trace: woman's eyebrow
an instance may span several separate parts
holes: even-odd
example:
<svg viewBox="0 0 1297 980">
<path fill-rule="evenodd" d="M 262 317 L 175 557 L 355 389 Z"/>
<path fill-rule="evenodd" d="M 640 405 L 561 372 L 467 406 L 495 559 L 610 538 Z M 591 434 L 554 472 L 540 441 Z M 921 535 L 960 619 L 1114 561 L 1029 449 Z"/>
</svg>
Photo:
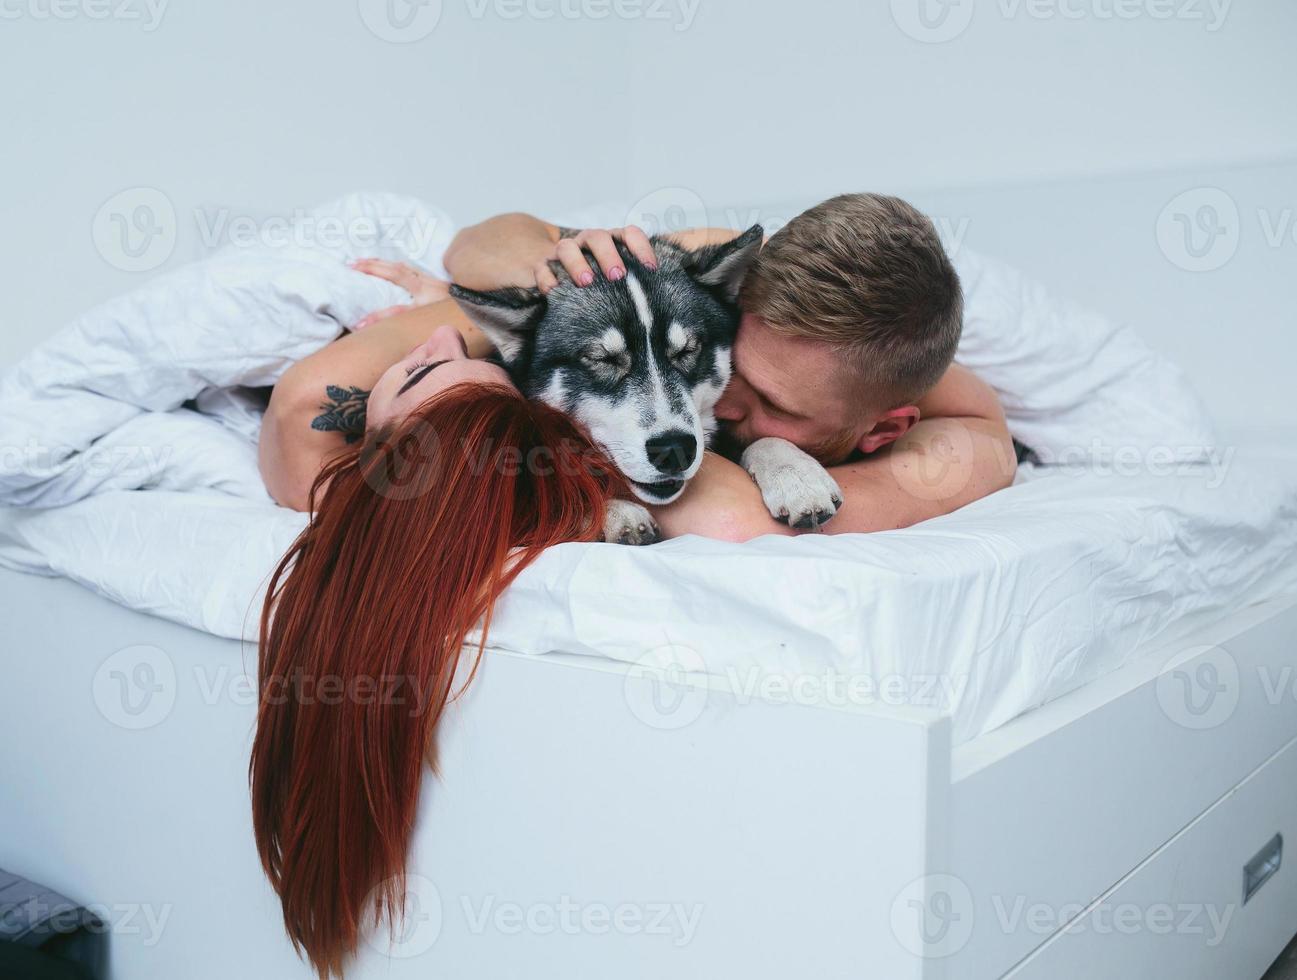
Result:
<svg viewBox="0 0 1297 980">
<path fill-rule="evenodd" d="M 416 370 L 408 379 L 397 393 L 395 397 L 399 397 L 426 377 L 432 370 L 441 365 L 447 363 L 446 359 L 432 363 Z"/>
</svg>

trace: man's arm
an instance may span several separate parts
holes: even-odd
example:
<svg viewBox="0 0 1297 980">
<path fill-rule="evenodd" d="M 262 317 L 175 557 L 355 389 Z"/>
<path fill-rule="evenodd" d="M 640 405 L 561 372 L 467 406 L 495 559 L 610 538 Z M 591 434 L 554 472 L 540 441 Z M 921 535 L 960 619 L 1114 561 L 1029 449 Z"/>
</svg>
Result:
<svg viewBox="0 0 1297 980">
<path fill-rule="evenodd" d="M 905 527 L 951 512 L 1011 484 L 1016 472 L 1016 458 L 1004 415 L 995 392 L 969 370 L 957 364 L 951 366 L 936 387 L 919 401 L 920 421 L 892 445 L 866 459 L 830 469 L 843 491 L 846 505 L 827 526 L 828 533 L 882 530 Z"/>
<path fill-rule="evenodd" d="M 995 393 L 967 369 L 954 364 L 936 387 L 918 403 L 923 417 L 903 438 L 867 458 L 828 469 L 843 492 L 844 504 L 822 530 L 826 533 L 868 532 L 906 527 L 953 511 L 1012 483 L 1017 466 L 1011 440 Z M 770 533 L 798 533 L 771 518 L 754 483 L 739 466 L 711 455 L 678 502 L 655 512 L 664 534 L 669 537 L 687 533 L 739 541 Z"/>
<path fill-rule="evenodd" d="M 799 533 L 770 516 L 756 484 L 742 467 L 708 450 L 698 473 L 690 480 L 681 496 L 674 502 L 664 507 L 650 508 L 664 538 L 693 534 L 716 539 L 739 542 L 769 534 L 789 536 Z"/>
<path fill-rule="evenodd" d="M 444 300 L 396 314 L 338 340 L 291 366 L 275 387 L 262 424 L 259 446 L 260 472 L 272 497 L 283 506 L 302 511 L 307 510 L 310 489 L 324 463 L 363 436 L 364 405 L 370 391 L 384 372 L 427 338 L 436 327 L 449 322 L 463 333 L 470 356 L 484 356 L 492 347 L 452 300 Z"/>
</svg>

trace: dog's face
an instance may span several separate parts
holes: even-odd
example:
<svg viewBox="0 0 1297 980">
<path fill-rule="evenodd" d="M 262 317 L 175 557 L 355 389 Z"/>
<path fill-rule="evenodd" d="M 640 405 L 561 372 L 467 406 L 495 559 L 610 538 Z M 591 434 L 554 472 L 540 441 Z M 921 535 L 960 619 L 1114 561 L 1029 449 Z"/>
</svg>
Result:
<svg viewBox="0 0 1297 980">
<path fill-rule="evenodd" d="M 577 419 L 629 480 L 637 496 L 651 504 L 674 501 L 701 465 L 705 446 L 715 427 L 713 408 L 730 377 L 731 351 L 739 316 L 737 298 L 743 275 L 761 247 L 762 229 L 756 225 L 731 242 L 687 252 L 668 239 L 653 238 L 659 269 L 649 270 L 621 248 L 627 275 L 616 283 L 601 277 L 590 287 L 578 288 L 560 272 L 560 284 L 542 298 L 538 290 L 517 288 L 480 292 L 452 286 L 452 295 L 498 349 L 507 370 L 526 396 L 545 402 Z"/>
</svg>

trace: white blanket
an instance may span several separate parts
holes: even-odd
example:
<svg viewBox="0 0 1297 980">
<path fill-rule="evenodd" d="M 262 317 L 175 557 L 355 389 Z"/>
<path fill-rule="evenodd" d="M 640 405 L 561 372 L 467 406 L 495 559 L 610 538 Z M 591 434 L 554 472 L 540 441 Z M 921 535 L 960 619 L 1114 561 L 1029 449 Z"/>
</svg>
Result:
<svg viewBox="0 0 1297 980">
<path fill-rule="evenodd" d="M 492 627 L 491 646 L 531 654 L 562 652 L 637 661 L 673 660 L 723 676 L 748 697 L 777 692 L 773 676 L 800 678 L 799 697 L 931 704 L 952 714 L 958 739 L 970 738 L 1127 661 L 1144 643 L 1169 636 L 1184 616 L 1221 611 L 1297 589 L 1288 556 L 1297 544 L 1296 485 L 1232 456 L 1206 456 L 1210 432 L 1191 402 L 1158 392 L 1150 423 L 1129 430 L 1124 458 L 1112 446 L 1145 406 L 1105 402 L 1100 417 L 1088 413 L 1087 378 L 1071 378 L 1061 395 L 1072 408 L 1046 409 L 1048 366 L 1035 371 L 1021 350 L 1038 348 L 1049 331 L 1075 333 L 1076 321 L 1010 270 L 967 255 L 968 324 L 961 357 L 992 378 L 1005 395 L 1016 435 L 1045 452 L 1076 445 L 1072 466 L 1027 468 L 1017 486 L 944 518 L 891 534 L 768 538 L 740 546 L 689 537 L 646 548 L 574 544 L 554 548 L 517 580 Z M 253 638 L 265 578 L 304 523 L 304 517 L 273 506 L 256 473 L 255 443 L 259 417 L 243 386 L 270 386 L 289 364 L 324 345 L 367 312 L 404 300 L 400 289 L 345 268 L 345 250 L 231 251 L 168 275 L 87 314 L 37 350 L 0 381 L 0 504 L 0 564 L 41 574 L 66 575 L 126 605 L 224 636 Z M 1115 368 L 1092 351 L 1071 350 L 1059 360 L 1090 360 L 1111 395 L 1116 378 L 1135 378 L 1127 392 L 1175 383 L 1174 371 L 1125 332 L 1089 314 L 1087 332 L 1126 358 Z M 391 196 L 354 196 L 329 206 L 330 213 L 416 214 L 439 223 L 436 238 L 415 260 L 436 270 L 451 228 L 433 208 Z M 1214 460 L 1187 467 L 1174 457 Z"/>
</svg>

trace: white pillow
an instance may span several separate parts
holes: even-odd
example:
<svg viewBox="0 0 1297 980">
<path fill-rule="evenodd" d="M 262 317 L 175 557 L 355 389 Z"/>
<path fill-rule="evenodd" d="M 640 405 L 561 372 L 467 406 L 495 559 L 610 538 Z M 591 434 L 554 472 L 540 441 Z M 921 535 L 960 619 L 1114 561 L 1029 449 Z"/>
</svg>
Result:
<svg viewBox="0 0 1297 980">
<path fill-rule="evenodd" d="M 963 286 L 965 305 L 964 328 L 956 359 L 998 391 L 1013 437 L 1033 451 L 1043 463 L 1120 463 L 1122 458 L 1154 464 L 1159 457 L 1184 461 L 1207 460 L 1216 442 L 1212 424 L 1199 399 L 1177 366 L 1144 344 L 1130 328 L 1050 295 L 1044 288 L 1007 264 L 960 247 L 951 254 Z"/>
</svg>

